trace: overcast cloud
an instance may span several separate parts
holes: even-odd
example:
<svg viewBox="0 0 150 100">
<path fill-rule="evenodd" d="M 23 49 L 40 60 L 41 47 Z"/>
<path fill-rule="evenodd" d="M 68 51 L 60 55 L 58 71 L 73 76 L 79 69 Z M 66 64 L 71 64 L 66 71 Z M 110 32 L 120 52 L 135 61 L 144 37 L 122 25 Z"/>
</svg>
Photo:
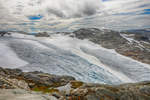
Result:
<svg viewBox="0 0 150 100">
<path fill-rule="evenodd" d="M 149 27 L 150 25 L 150 16 L 149 12 L 150 6 L 150 1 L 148 0 L 94 0 L 0 0 L 0 29 L 3 30 L 19 30 L 31 32 L 32 31 L 52 31 L 59 30 L 57 31 L 67 30 L 71 29 L 70 30 L 82 27 L 102 27 L 115 29 L 119 29 L 140 28 Z"/>
</svg>

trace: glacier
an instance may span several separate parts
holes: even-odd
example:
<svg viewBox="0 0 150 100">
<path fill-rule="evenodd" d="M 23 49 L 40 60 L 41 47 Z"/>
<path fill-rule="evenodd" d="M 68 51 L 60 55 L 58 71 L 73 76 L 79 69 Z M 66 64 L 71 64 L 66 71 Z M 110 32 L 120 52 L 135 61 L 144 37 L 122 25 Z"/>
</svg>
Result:
<svg viewBox="0 0 150 100">
<path fill-rule="evenodd" d="M 4 67 L 13 68 L 18 68 L 28 72 L 29 71 L 41 71 L 47 73 L 59 75 L 67 75 L 75 77 L 77 80 L 81 80 L 85 82 L 93 83 L 115 84 L 129 83 L 144 81 L 148 81 L 150 76 L 150 65 L 139 62 L 128 57 L 123 56 L 119 54 L 114 50 L 104 48 L 87 40 L 82 40 L 65 35 L 61 34 L 54 34 L 50 36 L 52 37 L 35 37 L 31 35 L 27 35 L 15 33 L 11 33 L 13 34 L 10 36 L 0 37 L 0 66 Z"/>
</svg>

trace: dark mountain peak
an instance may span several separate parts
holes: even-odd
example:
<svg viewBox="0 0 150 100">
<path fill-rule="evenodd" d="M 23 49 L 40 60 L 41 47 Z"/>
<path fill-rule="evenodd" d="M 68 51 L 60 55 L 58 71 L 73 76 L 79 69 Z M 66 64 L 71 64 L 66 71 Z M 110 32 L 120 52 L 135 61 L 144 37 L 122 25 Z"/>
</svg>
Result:
<svg viewBox="0 0 150 100">
<path fill-rule="evenodd" d="M 0 31 L 0 36 L 3 36 L 7 34 L 8 35 L 12 34 L 6 31 Z"/>
<path fill-rule="evenodd" d="M 143 29 L 131 30 L 127 30 L 125 31 L 129 34 L 135 34 L 135 39 L 145 41 L 150 42 L 150 28 L 145 28 L 147 29 Z"/>
<path fill-rule="evenodd" d="M 91 33 L 96 32 L 97 33 L 101 31 L 100 29 L 96 28 L 82 28 L 73 32 L 76 33 Z"/>
<path fill-rule="evenodd" d="M 109 35 L 117 36 L 115 35 L 120 36 L 119 34 L 121 33 L 112 30 L 106 29 L 91 28 L 82 28 L 80 29 L 73 32 L 73 33 L 75 36 L 76 37 L 80 39 L 92 39 L 96 38 L 94 39 L 101 37 L 105 35 L 105 36 L 107 35 L 111 36 Z"/>
</svg>

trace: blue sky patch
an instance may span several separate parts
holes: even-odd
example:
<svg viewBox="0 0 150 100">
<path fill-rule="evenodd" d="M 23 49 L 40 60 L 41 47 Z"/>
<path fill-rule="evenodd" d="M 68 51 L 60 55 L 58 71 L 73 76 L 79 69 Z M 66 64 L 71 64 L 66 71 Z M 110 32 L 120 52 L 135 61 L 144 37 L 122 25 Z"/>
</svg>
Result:
<svg viewBox="0 0 150 100">
<path fill-rule="evenodd" d="M 136 12 L 121 12 L 123 13 L 118 13 L 112 15 L 136 15 L 138 13 Z"/>
<path fill-rule="evenodd" d="M 143 11 L 149 11 L 150 13 L 150 9 L 146 9 Z"/>
<path fill-rule="evenodd" d="M 150 9 L 145 9 L 143 13 L 140 14 L 143 14 L 146 15 L 144 14 L 149 15 L 150 13 Z"/>
<path fill-rule="evenodd" d="M 144 15 L 146 14 L 146 15 L 150 14 L 150 12 L 145 12 L 141 14 Z"/>
<path fill-rule="evenodd" d="M 39 20 L 43 18 L 43 16 L 42 15 L 39 15 L 35 16 L 28 16 L 28 19 L 31 20 Z"/>
<path fill-rule="evenodd" d="M 109 1 L 111 0 L 102 0 L 104 2 Z"/>
</svg>

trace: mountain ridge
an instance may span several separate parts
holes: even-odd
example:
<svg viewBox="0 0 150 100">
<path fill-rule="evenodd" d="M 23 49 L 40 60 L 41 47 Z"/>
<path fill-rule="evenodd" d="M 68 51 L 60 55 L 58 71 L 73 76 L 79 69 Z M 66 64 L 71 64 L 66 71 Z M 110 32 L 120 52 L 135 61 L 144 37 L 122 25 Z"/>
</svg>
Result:
<svg viewBox="0 0 150 100">
<path fill-rule="evenodd" d="M 150 53 L 150 40 L 148 36 L 144 34 L 140 34 L 135 32 L 134 33 L 128 32 L 119 32 L 111 30 L 105 29 L 101 30 L 96 28 L 82 28 L 78 30 L 77 31 L 64 33 L 70 35 L 71 37 L 75 37 L 79 39 L 88 39 L 88 40 L 100 45 L 106 48 L 110 49 L 114 49 L 119 53 L 126 56 L 130 57 L 136 60 L 142 61 L 142 62 L 150 64 L 150 56 L 148 56 Z"/>
</svg>

